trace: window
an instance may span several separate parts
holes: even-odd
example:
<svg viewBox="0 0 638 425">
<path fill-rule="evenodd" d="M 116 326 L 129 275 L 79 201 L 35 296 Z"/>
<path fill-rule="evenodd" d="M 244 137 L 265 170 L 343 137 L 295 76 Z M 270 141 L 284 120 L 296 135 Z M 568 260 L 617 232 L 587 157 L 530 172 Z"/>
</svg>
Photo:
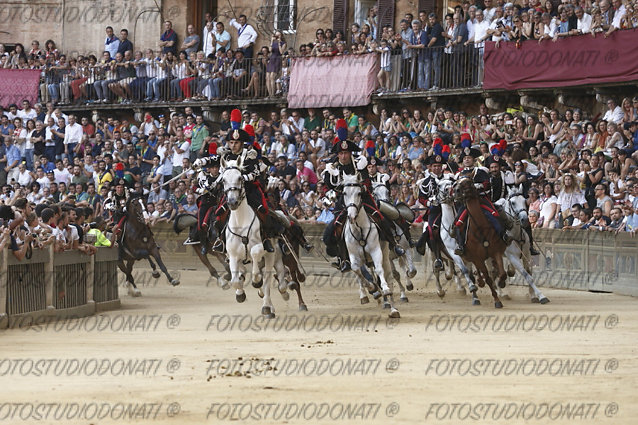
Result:
<svg viewBox="0 0 638 425">
<path fill-rule="evenodd" d="M 274 12 L 273 14 L 274 28 L 285 33 L 292 33 L 296 31 L 296 0 L 274 0 Z"/>
<path fill-rule="evenodd" d="M 367 22 L 368 13 L 371 8 L 377 6 L 377 0 L 356 0 L 355 5 L 355 9 L 354 22 L 362 25 Z"/>
</svg>

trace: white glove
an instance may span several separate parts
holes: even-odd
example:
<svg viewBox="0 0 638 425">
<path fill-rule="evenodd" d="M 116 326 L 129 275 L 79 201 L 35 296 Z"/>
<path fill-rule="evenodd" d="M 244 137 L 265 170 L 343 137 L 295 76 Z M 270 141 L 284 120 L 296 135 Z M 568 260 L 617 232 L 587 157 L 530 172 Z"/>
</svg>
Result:
<svg viewBox="0 0 638 425">
<path fill-rule="evenodd" d="M 249 159 L 256 159 L 257 157 L 257 151 L 253 149 L 249 149 L 246 155 L 246 157 Z"/>
<path fill-rule="evenodd" d="M 479 183 L 475 183 L 474 186 L 477 190 L 484 190 L 484 188 L 483 184 Z"/>
</svg>

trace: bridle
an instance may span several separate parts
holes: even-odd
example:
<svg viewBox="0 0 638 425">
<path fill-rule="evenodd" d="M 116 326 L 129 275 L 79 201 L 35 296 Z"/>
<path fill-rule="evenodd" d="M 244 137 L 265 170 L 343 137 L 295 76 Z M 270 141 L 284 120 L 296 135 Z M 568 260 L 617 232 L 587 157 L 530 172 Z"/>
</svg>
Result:
<svg viewBox="0 0 638 425">
<path fill-rule="evenodd" d="M 371 223 L 364 238 L 363 233 L 363 229 L 357 224 L 356 219 L 352 220 L 348 214 L 347 218 L 351 225 L 349 229 L 351 235 L 363 248 L 367 241 L 372 229 L 372 225 Z M 359 215 L 362 205 L 362 201 L 359 205 L 352 203 L 345 205 L 346 210 L 351 207 L 354 207 L 356 210 L 355 218 Z M 355 187 L 362 191 L 363 189 L 361 183 L 347 183 L 343 185 L 344 188 L 349 187 Z M 353 232 L 352 228 L 357 227 L 361 236 L 360 240 Z"/>
<path fill-rule="evenodd" d="M 246 192 L 244 184 L 240 186 L 242 187 L 238 187 L 232 186 L 227 188 L 225 187 L 224 186 L 224 190 L 226 193 L 235 191 L 239 192 L 238 201 L 238 203 L 240 203 L 244 200 L 246 196 Z M 219 179 L 223 179 L 223 175 L 229 170 L 236 170 L 240 172 L 241 173 L 242 172 L 241 168 L 240 168 L 236 166 L 231 166 L 226 168 L 225 168 L 218 178 L 219 181 Z"/>
<path fill-rule="evenodd" d="M 361 202 L 359 205 L 358 205 L 354 203 L 350 203 L 350 204 L 345 205 L 346 210 L 351 207 L 354 207 L 356 210 L 357 216 L 362 206 Z M 347 183 L 343 185 L 343 188 L 350 187 L 355 187 L 360 189 L 361 192 L 362 188 L 361 184 L 357 183 Z"/>
</svg>

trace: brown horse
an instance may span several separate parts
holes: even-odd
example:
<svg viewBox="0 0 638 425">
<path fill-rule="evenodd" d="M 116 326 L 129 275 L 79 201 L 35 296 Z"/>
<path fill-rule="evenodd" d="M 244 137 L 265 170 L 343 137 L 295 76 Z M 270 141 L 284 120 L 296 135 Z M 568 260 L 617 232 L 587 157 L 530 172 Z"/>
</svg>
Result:
<svg viewBox="0 0 638 425">
<path fill-rule="evenodd" d="M 307 311 L 307 307 L 302 297 L 299 284 L 304 282 L 306 278 L 304 273 L 300 269 L 300 264 L 298 264 L 299 257 L 300 245 L 308 245 L 303 232 L 298 223 L 296 223 L 285 230 L 283 237 L 284 236 L 290 245 L 288 249 L 292 248 L 292 252 L 294 256 L 290 253 L 286 255 L 282 255 L 282 261 L 287 270 L 292 280 L 288 282 L 288 289 L 296 291 L 298 298 L 299 311 Z M 285 244 L 282 238 L 281 243 Z"/>
<path fill-rule="evenodd" d="M 464 261 L 469 261 L 473 263 L 478 271 L 479 286 L 483 287 L 487 281 L 494 299 L 496 308 L 502 308 L 503 304 L 498 297 L 493 281 L 489 274 L 485 263 L 489 258 L 494 262 L 498 273 L 499 287 L 504 287 L 506 276 L 503 260 L 503 256 L 506 249 L 506 245 L 486 218 L 479 200 L 479 195 L 472 180 L 468 178 L 463 178 L 457 182 L 456 193 L 458 199 L 465 204 L 468 214 L 468 220 L 466 234 L 467 239 L 465 252 L 462 257 Z"/>
<path fill-rule="evenodd" d="M 129 284 L 129 295 L 136 296 L 140 296 L 141 292 L 136 287 L 132 273 L 133 265 L 137 260 L 147 259 L 153 268 L 153 277 L 157 276 L 151 257 L 154 258 L 161 270 L 167 277 L 170 283 L 174 286 L 180 285 L 179 279 L 172 277 L 167 270 L 161 258 L 158 246 L 154 239 L 153 233 L 145 221 L 143 214 L 144 209 L 143 202 L 140 195 L 131 195 L 126 203 L 126 218 L 122 230 L 118 239 L 119 251 L 118 267 L 126 276 L 127 283 Z"/>
</svg>

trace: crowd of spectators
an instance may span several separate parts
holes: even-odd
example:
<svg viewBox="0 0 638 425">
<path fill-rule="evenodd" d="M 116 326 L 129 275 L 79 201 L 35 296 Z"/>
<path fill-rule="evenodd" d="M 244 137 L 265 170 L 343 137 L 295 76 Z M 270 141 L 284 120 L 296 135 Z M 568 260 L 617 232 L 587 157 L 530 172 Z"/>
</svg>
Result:
<svg viewBox="0 0 638 425">
<path fill-rule="evenodd" d="M 379 116 L 356 115 L 352 108 L 315 110 L 280 110 L 261 116 L 255 111 L 242 111 L 243 125 L 252 125 L 264 156 L 273 164 L 267 172 L 277 178 L 281 207 L 302 222 L 329 222 L 332 218 L 333 199 L 327 195 L 321 176 L 335 136 L 334 127 L 337 118 L 345 118 L 349 136 L 362 150 L 362 155 L 379 159 L 382 165 L 379 170 L 389 174 L 392 199 L 406 204 L 417 212 L 416 225 L 422 221 L 423 206 L 418 199 L 418 181 L 425 175 L 427 157 L 433 154 L 435 144 L 441 143 L 451 148 L 445 172 L 456 172 L 463 164 L 459 159 L 463 143 L 469 143 L 481 152 L 477 163 L 488 166 L 492 174 L 506 173 L 514 185 L 520 185 L 527 198 L 533 227 L 625 231 L 635 234 L 638 222 L 638 97 L 607 101 L 607 112 L 596 118 L 581 110 L 547 111 L 537 114 L 514 111 L 491 114 L 483 104 L 476 115 L 450 110 L 381 110 Z M 197 213 L 195 172 L 190 167 L 195 159 L 207 155 L 223 145 L 230 126 L 228 110 L 221 113 L 221 127 L 207 122 L 190 107 L 170 115 L 145 113 L 141 123 L 114 116 L 99 118 L 94 124 L 86 117 L 66 115 L 49 102 L 44 110 L 25 101 L 20 109 L 13 105 L 6 111 L 0 109 L 0 184 L 5 224 L 14 210 L 22 219 L 1 239 L 20 252 L 20 242 L 29 242 L 35 227 L 53 235 L 57 249 L 77 248 L 91 254 L 91 246 L 83 243 L 83 234 L 93 232 L 97 241 L 110 242 L 101 232 L 110 217 L 103 203 L 118 184 L 145 197 L 149 225 L 172 221 L 177 213 Z M 504 140 L 508 143 L 499 162 L 488 161 L 493 145 Z M 45 243 L 52 237 L 36 237 L 39 243 Z"/>
<path fill-rule="evenodd" d="M 371 53 L 380 54 L 379 93 L 479 86 L 482 80 L 481 73 L 484 41 L 517 42 L 528 40 L 547 41 L 582 34 L 609 37 L 614 31 L 638 27 L 638 0 L 567 0 L 555 8 L 551 1 L 526 0 L 510 3 L 499 0 L 466 0 L 440 20 L 434 13 L 423 10 L 416 14 L 406 13 L 397 28 L 387 25 L 380 27 L 377 7 L 370 8 L 364 22 L 354 22 L 347 33 L 320 28 L 316 30 L 315 39 L 296 48 L 287 44 L 283 31 L 275 30 L 268 43 L 260 39 L 261 49 L 256 47 L 258 34 L 244 14 L 231 19 L 227 12 L 215 18 L 206 13 L 202 34 L 196 34 L 194 25 L 188 25 L 180 43 L 170 21 L 166 21 L 157 48 L 136 48 L 130 40 L 128 29 L 121 29 L 118 37 L 111 26 L 106 28 L 106 37 L 101 55 L 84 55 L 69 57 L 58 50 L 53 40 L 47 40 L 42 48 L 35 39 L 29 51 L 19 43 L 8 53 L 0 43 L 0 68 L 41 69 L 40 102 L 51 101 L 55 104 L 84 103 L 190 101 L 206 101 L 231 98 L 266 97 L 272 98 L 285 95 L 288 89 L 291 58 L 297 56 L 328 56 Z"/>
</svg>

